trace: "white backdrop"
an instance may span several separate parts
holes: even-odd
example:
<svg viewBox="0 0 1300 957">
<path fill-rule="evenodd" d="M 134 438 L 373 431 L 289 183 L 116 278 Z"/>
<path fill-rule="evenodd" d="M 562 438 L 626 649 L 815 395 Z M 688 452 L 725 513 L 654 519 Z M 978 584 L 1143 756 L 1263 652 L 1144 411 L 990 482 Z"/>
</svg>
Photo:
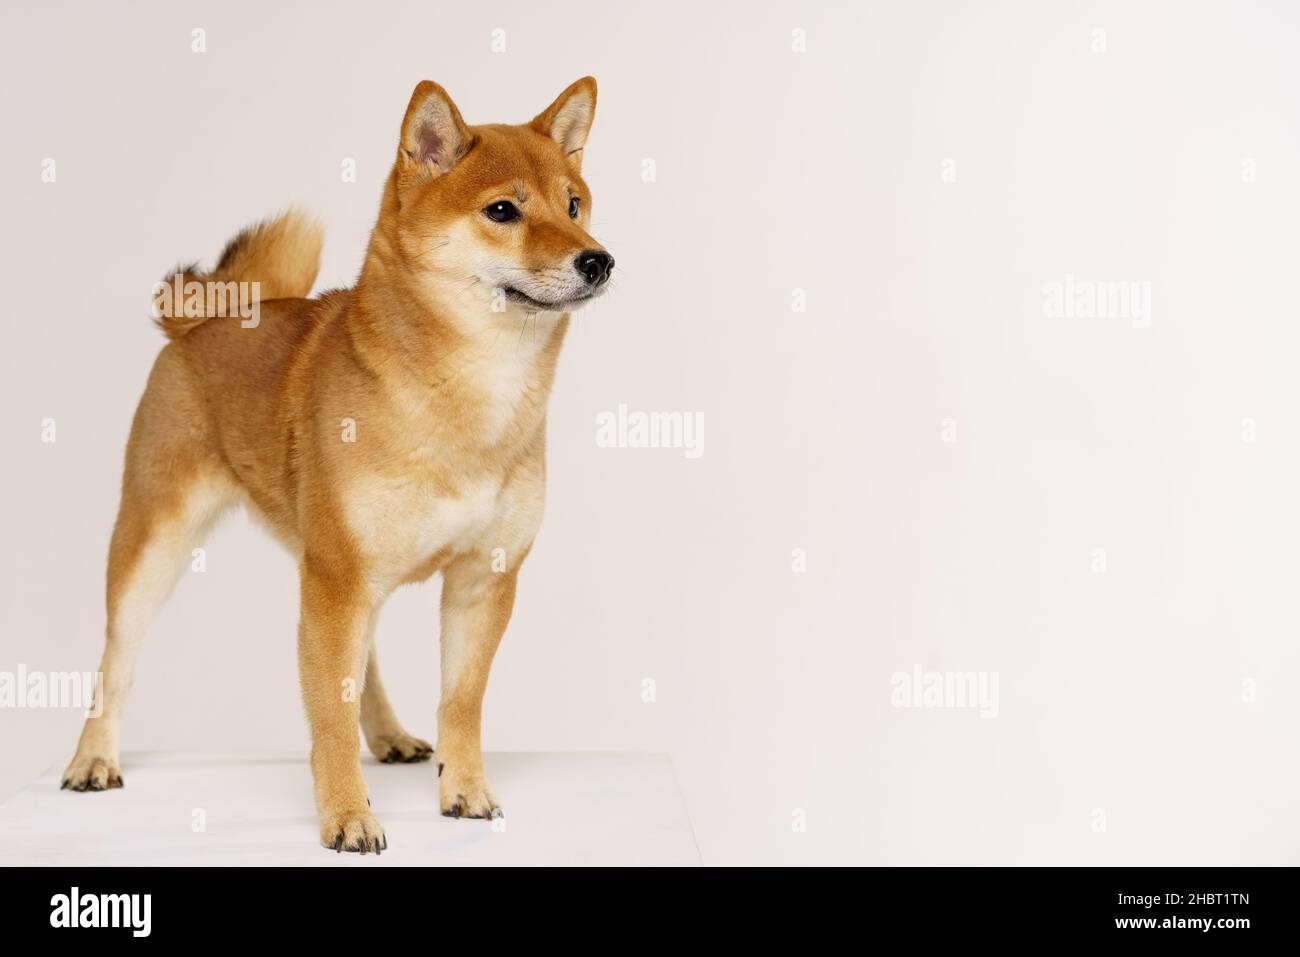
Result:
<svg viewBox="0 0 1300 957">
<path fill-rule="evenodd" d="M 1296 863 L 1300 853 L 1298 534 L 1300 324 L 1293 290 L 1300 251 L 1300 14 L 1292 3 L 420 3 L 6 3 L 0 21 L 3 372 L 0 669 L 93 669 L 103 640 L 103 568 L 129 420 L 161 340 L 146 318 L 150 286 L 175 261 L 211 258 L 241 225 L 298 201 L 328 225 L 320 290 L 356 277 L 409 92 L 420 78 L 443 83 L 470 122 L 526 121 L 579 75 L 596 74 L 601 96 L 583 170 L 594 194 L 594 232 L 618 258 L 616 288 L 574 322 L 551 401 L 549 507 L 488 692 L 484 742 L 490 750 L 669 750 L 707 862 Z M 304 750 L 295 661 L 296 582 L 292 562 L 241 515 L 209 540 L 206 572 L 184 577 L 143 652 L 124 732 L 125 749 Z M 434 736 L 437 584 L 401 591 L 385 608 L 378 633 L 388 692 L 412 733 Z M 72 753 L 80 718 L 70 711 L 0 710 L 0 797 Z M 703 451 L 600 448 L 595 418 L 618 408 L 703 415 Z M 899 708 L 895 675 L 919 669 L 996 678 L 997 710 Z M 1053 316 L 1052 289 L 1104 292 L 1112 282 L 1150 291 L 1150 309 L 1096 318 Z"/>
</svg>

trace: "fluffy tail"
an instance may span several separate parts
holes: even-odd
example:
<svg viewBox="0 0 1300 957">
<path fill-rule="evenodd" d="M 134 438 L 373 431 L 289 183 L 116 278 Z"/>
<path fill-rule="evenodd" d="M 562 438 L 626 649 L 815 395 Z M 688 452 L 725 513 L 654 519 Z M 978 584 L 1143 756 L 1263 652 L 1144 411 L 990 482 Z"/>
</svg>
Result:
<svg viewBox="0 0 1300 957">
<path fill-rule="evenodd" d="M 226 244 L 214 270 L 208 274 L 198 271 L 197 264 L 179 268 L 155 288 L 154 305 L 158 323 L 169 339 L 178 339 L 209 318 L 218 315 L 235 315 L 238 308 L 247 308 L 254 301 L 307 297 L 317 275 L 324 233 L 319 224 L 299 210 L 291 209 L 278 216 L 245 228 Z M 201 289 L 186 285 L 195 282 L 201 284 Z"/>
</svg>

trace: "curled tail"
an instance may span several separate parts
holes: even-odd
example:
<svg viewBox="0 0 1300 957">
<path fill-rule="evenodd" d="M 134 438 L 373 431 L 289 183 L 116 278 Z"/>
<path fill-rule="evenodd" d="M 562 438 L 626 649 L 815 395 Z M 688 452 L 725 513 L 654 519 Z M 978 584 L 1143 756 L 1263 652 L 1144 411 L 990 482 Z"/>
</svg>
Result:
<svg viewBox="0 0 1300 957">
<path fill-rule="evenodd" d="M 212 316 L 235 314 L 255 302 L 283 298 L 300 298 L 308 295 L 318 273 L 323 234 L 320 225 L 299 210 L 291 209 L 281 214 L 244 229 L 226 244 L 214 270 L 209 273 L 198 272 L 197 265 L 181 267 L 155 287 L 154 303 L 157 322 L 169 339 L 177 340 Z"/>
</svg>

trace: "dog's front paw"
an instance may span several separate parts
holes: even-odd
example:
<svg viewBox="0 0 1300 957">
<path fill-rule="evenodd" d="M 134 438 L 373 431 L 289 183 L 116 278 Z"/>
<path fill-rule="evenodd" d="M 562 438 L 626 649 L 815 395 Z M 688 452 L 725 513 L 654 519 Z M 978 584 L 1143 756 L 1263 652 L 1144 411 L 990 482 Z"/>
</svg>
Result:
<svg viewBox="0 0 1300 957">
<path fill-rule="evenodd" d="M 403 730 L 392 734 L 380 735 L 367 742 L 372 752 L 382 763 L 415 763 L 429 760 L 433 756 L 434 748 L 430 743 L 407 734 Z"/>
<path fill-rule="evenodd" d="M 65 771 L 62 780 L 61 788 L 80 792 L 93 791 L 101 791 L 123 787 L 124 783 L 116 757 L 84 756 L 77 754 Z"/>
<path fill-rule="evenodd" d="M 503 817 L 503 812 L 491 790 L 482 771 L 458 773 L 453 763 L 439 763 L 440 810 L 443 816 L 458 818 L 491 819 Z"/>
<path fill-rule="evenodd" d="M 363 810 L 326 816 L 321 825 L 321 842 L 323 846 L 339 852 L 343 851 L 365 853 L 372 852 L 379 854 L 388 847 L 385 833 L 376 818 L 369 811 Z"/>
</svg>

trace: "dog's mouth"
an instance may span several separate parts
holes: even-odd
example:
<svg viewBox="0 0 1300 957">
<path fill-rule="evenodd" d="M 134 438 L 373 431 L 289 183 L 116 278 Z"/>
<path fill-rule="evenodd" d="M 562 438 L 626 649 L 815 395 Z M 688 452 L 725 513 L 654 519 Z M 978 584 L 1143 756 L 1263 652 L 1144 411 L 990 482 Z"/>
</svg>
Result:
<svg viewBox="0 0 1300 957">
<path fill-rule="evenodd" d="M 551 302 L 539 300 L 513 287 L 504 287 L 503 291 L 507 299 L 521 305 L 530 310 L 540 312 L 544 311 L 563 312 L 576 308 L 593 298 L 591 293 Z"/>
</svg>

